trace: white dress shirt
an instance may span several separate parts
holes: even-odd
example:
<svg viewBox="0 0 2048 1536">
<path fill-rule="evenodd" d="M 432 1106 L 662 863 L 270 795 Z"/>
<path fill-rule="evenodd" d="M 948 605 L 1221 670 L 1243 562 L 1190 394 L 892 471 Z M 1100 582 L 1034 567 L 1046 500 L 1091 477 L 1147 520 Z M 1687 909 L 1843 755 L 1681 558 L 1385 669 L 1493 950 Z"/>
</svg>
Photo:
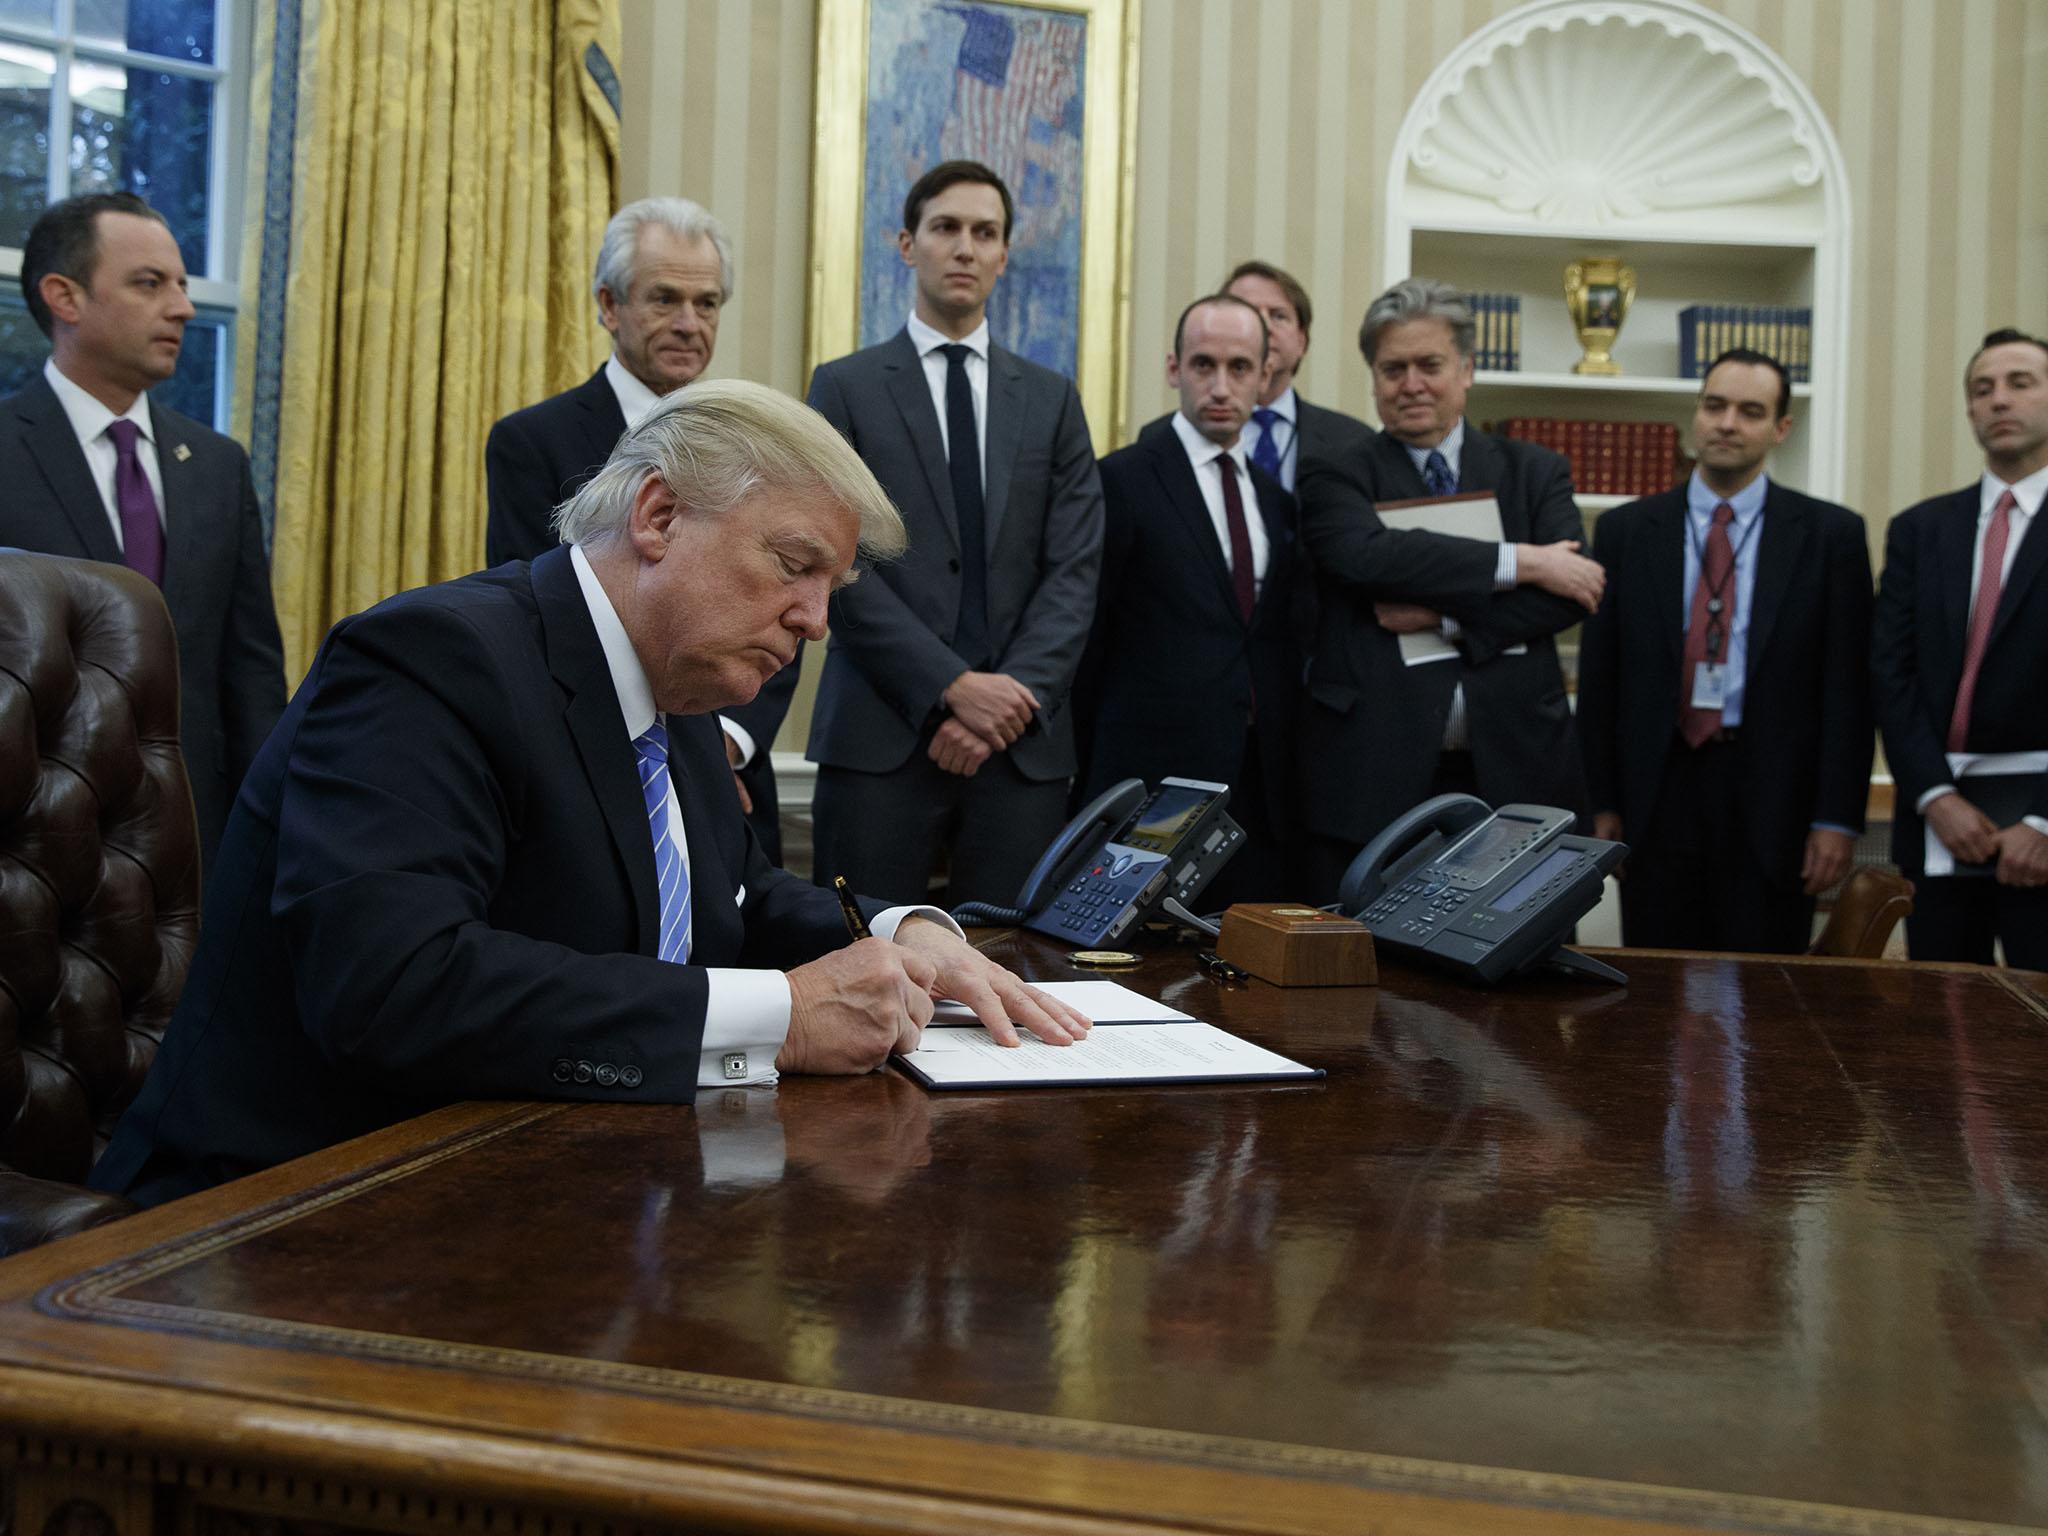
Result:
<svg viewBox="0 0 2048 1536">
<path fill-rule="evenodd" d="M 76 435 L 101 498 L 116 544 L 125 552 L 125 541 L 115 489 L 118 449 L 106 430 L 117 418 L 133 421 L 140 430 L 136 445 L 137 458 L 151 486 L 160 522 L 164 519 L 164 494 L 147 395 L 141 393 L 119 417 L 91 394 L 65 376 L 50 357 L 44 364 L 44 376 L 59 400 Z"/>
<path fill-rule="evenodd" d="M 1234 572 L 1222 475 L 1231 473 L 1238 482 L 1252 558 L 1255 594 L 1262 589 L 1270 557 L 1270 541 L 1251 479 L 1243 434 L 1227 450 L 1202 435 L 1181 411 L 1175 411 L 1171 422 L 1194 470 L 1195 478 L 1223 554 L 1226 567 Z"/>
<path fill-rule="evenodd" d="M 2009 486 L 1987 470 L 1980 479 L 1980 505 L 1971 559 L 1970 611 L 1973 612 L 1981 580 L 1984 547 L 1992 516 L 1998 502 L 2006 490 L 2012 490 L 2016 502 L 2009 512 L 2008 535 L 2000 573 L 2001 591 L 2033 520 L 2048 493 L 2048 468 L 2044 468 Z M 1923 816 L 1931 802 L 1958 789 L 1951 781 L 1931 787 L 1917 800 L 1915 810 Z M 2028 814 L 2022 818 L 2025 825 L 2048 836 L 2048 818 Z M 1939 723 L 1945 736 L 1947 722 Z"/>
<path fill-rule="evenodd" d="M 909 336 L 922 361 L 940 428 L 942 452 L 950 459 L 947 400 L 948 359 L 942 348 L 954 344 L 954 339 L 941 333 L 913 313 L 906 324 Z M 977 459 L 986 488 L 987 463 L 986 446 L 987 396 L 990 338 L 986 319 L 971 333 L 959 341 L 970 349 L 964 363 L 975 415 L 977 438 Z"/>
<path fill-rule="evenodd" d="M 774 1060 L 788 1034 L 792 997 L 783 971 L 704 966 L 707 986 L 698 1086 L 728 1086 L 737 1080 L 725 1076 L 724 1059 L 731 1053 L 744 1053 L 747 1063 L 746 1083 L 759 1086 L 777 1080 Z M 581 548 L 571 546 L 571 563 L 606 659 L 624 721 L 629 744 L 655 723 L 656 711 L 650 685 L 623 626 Z M 934 908 L 907 906 L 887 909 L 869 925 L 875 936 L 892 940 L 903 919 L 914 914 L 933 918 L 960 932 L 948 916 Z M 693 865 L 672 778 L 667 793 L 668 832 L 688 877 Z M 698 892 L 692 882 L 692 911 L 699 899 L 713 898 L 714 892 Z M 744 900 L 743 886 L 734 899 Z"/>
<path fill-rule="evenodd" d="M 628 430 L 639 424 L 661 399 L 650 387 L 623 366 L 615 351 L 607 360 L 603 370 L 606 381 L 613 391 Z"/>
</svg>

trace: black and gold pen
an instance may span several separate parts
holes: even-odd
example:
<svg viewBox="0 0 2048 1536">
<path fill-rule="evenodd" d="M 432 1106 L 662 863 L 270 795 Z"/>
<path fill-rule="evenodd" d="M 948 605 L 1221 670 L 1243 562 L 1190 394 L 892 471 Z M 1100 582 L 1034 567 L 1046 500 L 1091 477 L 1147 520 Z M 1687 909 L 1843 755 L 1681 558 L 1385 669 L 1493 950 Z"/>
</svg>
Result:
<svg viewBox="0 0 2048 1536">
<path fill-rule="evenodd" d="M 834 876 L 833 887 L 841 906 L 849 934 L 856 941 L 872 937 L 871 933 L 845 877 Z"/>
</svg>

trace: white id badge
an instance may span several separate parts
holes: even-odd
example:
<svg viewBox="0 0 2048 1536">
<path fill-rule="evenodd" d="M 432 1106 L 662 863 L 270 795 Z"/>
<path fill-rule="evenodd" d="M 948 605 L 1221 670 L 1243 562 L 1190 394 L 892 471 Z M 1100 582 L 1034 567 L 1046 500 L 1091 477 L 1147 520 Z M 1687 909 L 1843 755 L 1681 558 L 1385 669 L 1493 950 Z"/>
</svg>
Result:
<svg viewBox="0 0 2048 1536">
<path fill-rule="evenodd" d="M 1690 706 L 1694 709 L 1720 711 L 1725 707 L 1728 683 L 1728 664 L 1701 662 L 1695 666 Z"/>
</svg>

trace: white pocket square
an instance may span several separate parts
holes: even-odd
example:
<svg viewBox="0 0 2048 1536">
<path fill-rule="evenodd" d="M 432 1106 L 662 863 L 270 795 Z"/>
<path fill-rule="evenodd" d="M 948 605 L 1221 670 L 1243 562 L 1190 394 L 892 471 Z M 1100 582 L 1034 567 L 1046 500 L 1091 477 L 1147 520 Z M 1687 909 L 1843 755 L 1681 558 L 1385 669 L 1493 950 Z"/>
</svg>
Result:
<svg viewBox="0 0 2048 1536">
<path fill-rule="evenodd" d="M 746 888 L 744 884 L 741 884 L 736 892 L 735 901 L 735 905 L 744 905 L 746 894 Z"/>
</svg>

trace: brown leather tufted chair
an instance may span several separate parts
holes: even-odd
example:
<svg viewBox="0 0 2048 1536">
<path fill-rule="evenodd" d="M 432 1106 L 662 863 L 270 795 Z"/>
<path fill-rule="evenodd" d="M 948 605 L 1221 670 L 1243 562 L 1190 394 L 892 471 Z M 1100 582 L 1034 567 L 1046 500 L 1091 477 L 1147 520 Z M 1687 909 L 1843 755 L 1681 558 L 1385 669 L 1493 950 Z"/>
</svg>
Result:
<svg viewBox="0 0 2048 1536">
<path fill-rule="evenodd" d="M 1839 892 L 1827 923 L 1809 950 L 1817 955 L 1870 959 L 1882 958 L 1895 926 L 1913 911 L 1913 884 L 1892 867 L 1856 867 Z"/>
<path fill-rule="evenodd" d="M 196 822 L 178 737 L 178 663 L 172 624 L 157 587 L 124 567 L 0 549 L 0 1256 L 113 1219 L 133 1209 L 129 1202 L 80 1187 L 120 1113 L 139 1090 L 182 989 L 198 933 L 199 883 Z"/>
</svg>

